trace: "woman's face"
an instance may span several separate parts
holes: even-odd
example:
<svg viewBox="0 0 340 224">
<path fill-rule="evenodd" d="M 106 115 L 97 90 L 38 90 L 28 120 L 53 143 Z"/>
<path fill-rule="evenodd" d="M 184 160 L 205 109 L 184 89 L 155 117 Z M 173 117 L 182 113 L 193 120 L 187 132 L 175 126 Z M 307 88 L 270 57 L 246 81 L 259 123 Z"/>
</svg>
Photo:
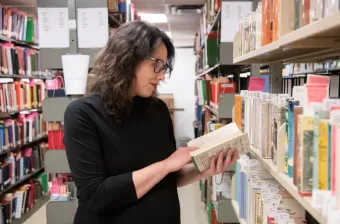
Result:
<svg viewBox="0 0 340 224">
<path fill-rule="evenodd" d="M 162 41 L 154 50 L 152 54 L 149 59 L 144 60 L 137 68 L 135 74 L 135 78 L 132 85 L 132 95 L 135 96 L 146 97 L 150 97 L 157 88 L 160 82 L 165 79 L 165 74 L 162 65 L 165 65 L 167 61 L 167 49 L 164 43 Z M 154 72 L 159 70 L 161 72 Z"/>
</svg>

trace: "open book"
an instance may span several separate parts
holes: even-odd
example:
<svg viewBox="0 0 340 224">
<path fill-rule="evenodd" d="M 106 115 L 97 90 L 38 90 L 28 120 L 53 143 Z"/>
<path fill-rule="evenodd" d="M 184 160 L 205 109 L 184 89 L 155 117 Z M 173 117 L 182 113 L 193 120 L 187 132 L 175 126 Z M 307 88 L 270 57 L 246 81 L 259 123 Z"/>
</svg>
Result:
<svg viewBox="0 0 340 224">
<path fill-rule="evenodd" d="M 229 149 L 236 150 L 238 151 L 239 155 L 249 152 L 250 145 L 249 142 L 248 135 L 239 130 L 236 123 L 231 123 L 205 135 L 195 139 L 187 143 L 188 147 L 198 147 L 199 149 L 191 153 L 192 160 L 197 169 L 201 172 L 209 168 L 210 164 L 210 159 L 212 156 L 216 156 L 222 151 L 225 157 Z"/>
</svg>

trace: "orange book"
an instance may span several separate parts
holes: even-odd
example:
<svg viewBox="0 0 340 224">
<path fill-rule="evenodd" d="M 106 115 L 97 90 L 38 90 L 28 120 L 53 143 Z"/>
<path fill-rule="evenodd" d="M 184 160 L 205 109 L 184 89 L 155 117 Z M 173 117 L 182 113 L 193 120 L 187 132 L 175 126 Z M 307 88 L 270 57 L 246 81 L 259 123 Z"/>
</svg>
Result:
<svg viewBox="0 0 340 224">
<path fill-rule="evenodd" d="M 271 31 L 272 23 L 271 19 L 272 7 L 272 0 L 263 0 L 262 3 L 262 40 L 261 42 L 262 46 L 266 45 L 272 42 L 272 29 Z"/>
<path fill-rule="evenodd" d="M 311 0 L 304 0 L 303 11 L 303 25 L 308 25 L 310 22 L 310 16 L 311 4 Z"/>
<path fill-rule="evenodd" d="M 238 95 L 235 95 L 235 101 L 234 114 L 234 118 L 235 122 L 237 125 L 240 131 L 241 129 L 242 131 L 242 96 Z"/>
<path fill-rule="evenodd" d="M 18 82 L 16 82 L 14 83 L 15 87 L 16 98 L 17 104 L 17 109 L 18 111 L 22 110 L 21 105 L 21 90 L 20 83 Z"/>
<path fill-rule="evenodd" d="M 280 0 L 273 0 L 272 20 L 272 41 L 275 41 L 279 39 L 279 30 L 280 22 L 279 18 L 280 12 Z"/>
</svg>

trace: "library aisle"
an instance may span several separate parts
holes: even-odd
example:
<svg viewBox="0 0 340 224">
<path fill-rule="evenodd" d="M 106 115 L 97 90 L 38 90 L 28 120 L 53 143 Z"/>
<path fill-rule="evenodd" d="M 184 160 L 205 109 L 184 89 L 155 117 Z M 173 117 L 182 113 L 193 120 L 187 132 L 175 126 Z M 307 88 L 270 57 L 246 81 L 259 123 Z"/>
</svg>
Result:
<svg viewBox="0 0 340 224">
<path fill-rule="evenodd" d="M 179 189 L 178 193 L 179 193 L 180 202 L 181 206 L 181 216 L 182 224 L 207 224 L 207 214 L 204 210 L 203 204 L 200 200 L 200 192 L 198 187 L 198 183 L 195 183 Z M 46 206 L 42 206 L 39 210 L 30 217 L 25 224 L 47 224 L 46 217 Z"/>
</svg>

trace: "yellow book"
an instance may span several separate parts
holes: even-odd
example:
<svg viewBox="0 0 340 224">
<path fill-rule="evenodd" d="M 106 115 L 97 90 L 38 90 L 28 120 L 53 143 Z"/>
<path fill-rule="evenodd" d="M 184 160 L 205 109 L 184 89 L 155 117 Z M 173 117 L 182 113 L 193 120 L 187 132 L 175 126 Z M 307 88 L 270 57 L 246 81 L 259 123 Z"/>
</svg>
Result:
<svg viewBox="0 0 340 224">
<path fill-rule="evenodd" d="M 27 85 L 25 86 L 26 90 L 26 103 L 27 103 L 26 105 L 27 109 L 32 109 L 32 105 L 31 94 L 31 89 L 29 85 Z"/>
<path fill-rule="evenodd" d="M 32 98 L 33 102 L 33 107 L 36 108 L 38 107 L 37 90 L 37 86 L 35 84 L 32 89 L 33 89 L 33 100 Z"/>
<path fill-rule="evenodd" d="M 322 190 L 327 190 L 329 189 L 328 184 L 328 167 L 329 163 L 328 158 L 328 146 L 329 138 L 328 140 L 329 133 L 328 135 L 329 130 L 328 125 L 329 121 L 327 120 L 320 120 L 319 123 L 319 189 Z"/>
<path fill-rule="evenodd" d="M 236 123 L 240 131 L 241 129 L 242 131 L 242 96 L 238 95 L 235 95 L 234 116 L 235 123 Z"/>
</svg>

